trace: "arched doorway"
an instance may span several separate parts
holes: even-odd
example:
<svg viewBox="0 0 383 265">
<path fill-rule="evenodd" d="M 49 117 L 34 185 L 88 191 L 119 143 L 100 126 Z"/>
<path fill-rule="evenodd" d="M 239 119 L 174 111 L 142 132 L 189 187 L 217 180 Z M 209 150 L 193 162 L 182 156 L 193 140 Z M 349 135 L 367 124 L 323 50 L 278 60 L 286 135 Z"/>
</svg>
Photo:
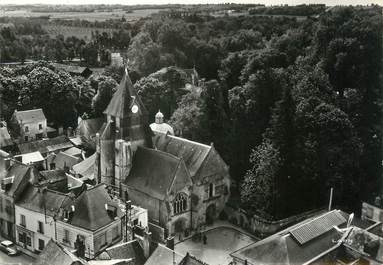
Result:
<svg viewBox="0 0 383 265">
<path fill-rule="evenodd" d="M 208 206 L 206 210 L 206 222 L 208 225 L 213 224 L 214 220 L 216 216 L 216 208 L 215 204 L 212 204 Z"/>
</svg>

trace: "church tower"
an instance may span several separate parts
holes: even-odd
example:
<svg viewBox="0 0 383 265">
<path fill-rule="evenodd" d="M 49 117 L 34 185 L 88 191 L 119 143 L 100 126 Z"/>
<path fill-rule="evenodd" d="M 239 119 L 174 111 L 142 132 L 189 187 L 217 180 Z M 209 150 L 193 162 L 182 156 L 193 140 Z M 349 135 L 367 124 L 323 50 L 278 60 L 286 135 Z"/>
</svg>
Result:
<svg viewBox="0 0 383 265">
<path fill-rule="evenodd" d="M 150 128 L 148 122 L 148 112 L 134 89 L 128 73 L 125 69 L 125 73 L 118 87 L 104 113 L 107 118 L 106 126 L 99 138 L 98 143 L 96 163 L 98 168 L 97 173 L 98 182 L 101 182 L 118 187 L 121 195 L 121 184 L 125 177 L 129 174 L 132 164 L 132 158 L 138 146 L 144 146 L 152 149 L 152 139 L 153 133 Z"/>
<path fill-rule="evenodd" d="M 116 135 L 117 139 L 122 139 L 130 142 L 133 150 L 135 150 L 139 145 L 151 148 L 152 146 L 152 133 L 148 124 L 148 112 L 134 89 L 128 73 L 125 69 L 125 73 L 117 89 L 104 113 L 107 117 L 107 121 L 113 121 L 116 125 Z"/>
</svg>

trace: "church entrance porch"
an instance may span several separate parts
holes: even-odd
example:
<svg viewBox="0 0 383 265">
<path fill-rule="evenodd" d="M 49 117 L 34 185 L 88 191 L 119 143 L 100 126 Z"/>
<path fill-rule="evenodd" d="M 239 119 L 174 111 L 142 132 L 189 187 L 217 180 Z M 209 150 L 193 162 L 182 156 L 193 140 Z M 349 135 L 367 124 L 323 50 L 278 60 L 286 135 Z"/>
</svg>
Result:
<svg viewBox="0 0 383 265">
<path fill-rule="evenodd" d="M 213 224 L 214 220 L 216 216 L 216 206 L 215 204 L 211 204 L 207 207 L 206 212 L 206 224 L 208 225 Z"/>
</svg>

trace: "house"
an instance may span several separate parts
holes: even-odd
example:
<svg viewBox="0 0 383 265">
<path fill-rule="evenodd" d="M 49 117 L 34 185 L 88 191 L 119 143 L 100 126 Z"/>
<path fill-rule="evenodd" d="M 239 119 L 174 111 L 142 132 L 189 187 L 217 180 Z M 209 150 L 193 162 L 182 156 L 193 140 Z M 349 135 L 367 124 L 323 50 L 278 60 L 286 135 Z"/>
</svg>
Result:
<svg viewBox="0 0 383 265">
<path fill-rule="evenodd" d="M 383 222 L 383 211 L 382 207 L 383 205 L 381 201 L 380 197 L 377 197 L 374 204 L 371 204 L 367 202 L 363 202 L 362 205 L 362 213 L 361 215 L 362 219 L 370 220 L 374 221 Z"/>
<path fill-rule="evenodd" d="M 25 154 L 35 152 L 39 152 L 45 157 L 52 153 L 58 154 L 60 151 L 64 151 L 74 146 L 67 136 L 62 135 L 54 138 L 40 140 L 23 143 L 18 144 L 18 149 L 21 154 Z"/>
<path fill-rule="evenodd" d="M 53 66 L 58 69 L 61 70 L 65 71 L 74 76 L 81 76 L 85 78 L 87 78 L 92 74 L 92 70 L 91 69 L 87 67 L 83 67 L 74 65 L 61 64 L 57 63 L 52 63 Z"/>
<path fill-rule="evenodd" d="M 29 183 L 36 182 L 38 178 L 38 173 L 35 168 L 16 162 L 7 169 L 7 173 L 1 178 L 0 201 L 0 230 L 1 236 L 13 241 L 15 240 L 15 214 L 14 210 L 15 206 L 15 201 L 18 200 L 23 193 L 28 184 Z"/>
<path fill-rule="evenodd" d="M 79 257 L 93 258 L 111 245 L 121 240 L 121 236 L 122 224 L 121 219 L 123 214 L 119 208 L 117 203 L 112 200 L 105 189 L 105 185 L 97 185 L 84 191 L 75 199 L 69 204 L 62 206 L 62 213 L 57 218 L 56 225 L 57 241 L 61 243 L 65 246 L 71 249 L 76 249 Z"/>
<path fill-rule="evenodd" d="M 22 247 L 36 253 L 41 252 L 48 243 L 50 239 L 55 239 L 57 230 L 56 219 L 57 215 L 60 213 L 60 209 L 66 204 L 71 202 L 71 197 L 63 193 L 47 189 L 46 187 L 41 187 L 29 185 L 20 198 L 16 201 L 15 208 L 16 232 L 16 243 Z"/>
<path fill-rule="evenodd" d="M 55 155 L 54 155 L 50 163 L 50 168 L 53 169 L 55 168 L 60 169 L 69 169 L 73 167 L 75 165 L 82 161 L 82 160 L 80 157 L 71 155 L 65 152 L 62 151 Z"/>
<path fill-rule="evenodd" d="M 64 247 L 60 244 L 52 240 L 49 240 L 49 242 L 41 253 L 36 261 L 36 264 L 43 265 L 88 265 L 87 261 L 83 259 L 78 257 L 73 253 Z"/>
<path fill-rule="evenodd" d="M 45 187 L 29 186 L 17 203 L 15 207 L 17 239 L 17 243 L 21 246 L 31 251 L 38 252 L 42 251 L 51 238 L 71 250 L 76 250 L 79 257 L 93 258 L 109 246 L 121 240 L 121 220 L 122 214 L 117 204 L 111 200 L 103 184 L 83 190 L 79 195 L 71 194 L 66 194 L 51 190 Z"/>
<path fill-rule="evenodd" d="M 349 215 L 339 210 L 333 210 L 310 219 L 306 220 L 269 237 L 233 252 L 231 255 L 233 259 L 232 265 L 243 264 L 256 265 L 269 264 L 360 264 L 358 263 L 352 263 L 362 256 L 357 257 L 353 256 L 353 260 L 343 263 L 338 263 L 338 260 L 347 260 L 347 254 L 343 253 L 341 256 L 337 256 L 342 248 L 345 247 L 351 250 L 357 248 L 355 242 L 355 231 L 361 229 L 354 226 L 360 221 L 353 222 L 353 215 Z"/>
<path fill-rule="evenodd" d="M 223 208 L 229 196 L 230 184 L 230 178 L 227 166 L 212 145 L 205 145 L 159 132 L 153 133 L 148 122 L 148 112 L 134 88 L 126 70 L 126 72 L 104 113 L 106 117 L 106 122 L 96 135 L 95 179 L 97 183 L 104 183 L 115 190 L 121 198 L 129 199 L 135 204 L 148 209 L 150 223 L 164 229 L 164 237 L 196 228 L 202 224 L 209 223 L 216 219 Z"/>
<path fill-rule="evenodd" d="M 31 109 L 33 110 L 19 111 L 15 110 L 11 118 L 12 131 L 16 138 L 18 138 L 20 143 L 33 141 L 42 139 L 47 137 L 47 120 L 44 114 L 42 109 Z"/>
</svg>

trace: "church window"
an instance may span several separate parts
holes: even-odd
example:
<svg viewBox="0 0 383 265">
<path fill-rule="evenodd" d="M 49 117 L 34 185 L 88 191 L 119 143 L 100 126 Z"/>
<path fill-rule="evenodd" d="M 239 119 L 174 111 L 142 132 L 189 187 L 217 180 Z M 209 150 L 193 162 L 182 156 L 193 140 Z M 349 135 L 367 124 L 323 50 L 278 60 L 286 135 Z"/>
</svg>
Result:
<svg viewBox="0 0 383 265">
<path fill-rule="evenodd" d="M 173 202 L 173 210 L 174 214 L 178 214 L 183 212 L 187 210 L 187 196 L 183 193 L 178 193 L 175 198 Z"/>
<path fill-rule="evenodd" d="M 209 185 L 208 195 L 209 193 L 209 198 L 213 197 L 214 195 L 214 185 L 215 184 L 211 183 Z"/>
</svg>

